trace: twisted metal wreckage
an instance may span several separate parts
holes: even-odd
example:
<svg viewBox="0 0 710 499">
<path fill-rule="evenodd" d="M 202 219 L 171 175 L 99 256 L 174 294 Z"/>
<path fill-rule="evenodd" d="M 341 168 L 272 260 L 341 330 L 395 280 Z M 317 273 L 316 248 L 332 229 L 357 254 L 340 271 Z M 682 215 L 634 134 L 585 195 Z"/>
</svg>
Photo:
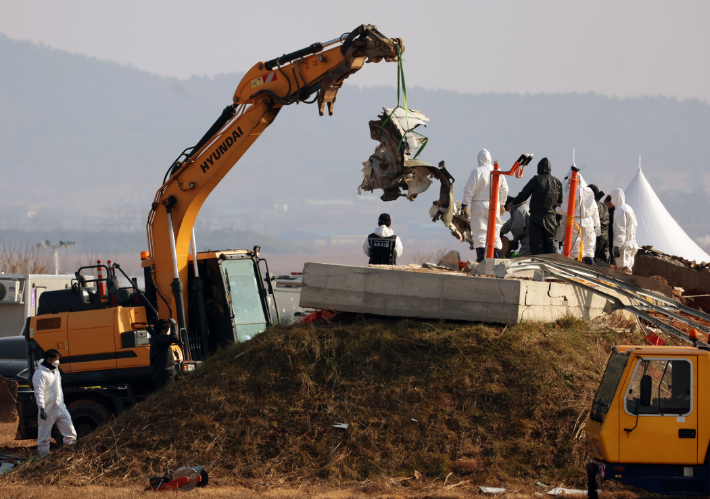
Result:
<svg viewBox="0 0 710 499">
<path fill-rule="evenodd" d="M 537 256 L 513 259 L 507 266 L 507 273 L 512 274 L 527 270 L 537 270 L 542 271 L 541 279 L 552 278 L 598 295 L 607 299 L 607 313 L 620 310 L 629 312 L 653 325 L 644 327 L 639 320 L 639 325 L 651 342 L 654 337 L 648 333 L 647 329 L 655 334 L 659 331 L 683 341 L 690 342 L 696 345 L 708 347 L 706 343 L 699 340 L 698 330 L 710 335 L 710 327 L 694 320 L 695 318 L 710 322 L 710 314 L 687 306 L 658 292 L 646 289 L 632 282 L 632 277 L 619 272 L 607 271 L 580 263 L 561 256 Z M 688 334 L 671 324 L 673 321 L 682 323 L 696 330 L 696 333 Z M 617 295 L 620 295 L 628 300 L 629 304 L 624 303 Z M 616 295 L 603 291 L 604 289 L 614 291 Z M 656 317 L 652 313 L 663 316 L 663 319 Z M 694 318 L 681 315 L 682 312 Z"/>
</svg>

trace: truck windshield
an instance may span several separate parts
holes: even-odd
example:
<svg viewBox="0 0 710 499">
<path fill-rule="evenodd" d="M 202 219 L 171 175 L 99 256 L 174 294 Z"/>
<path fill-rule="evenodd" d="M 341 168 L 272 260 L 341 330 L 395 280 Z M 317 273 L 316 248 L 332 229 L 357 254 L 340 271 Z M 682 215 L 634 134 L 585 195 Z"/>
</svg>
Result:
<svg viewBox="0 0 710 499">
<path fill-rule="evenodd" d="M 590 415 L 590 418 L 594 421 L 601 423 L 603 422 L 603 415 L 607 414 L 618 386 L 626 364 L 628 356 L 618 352 L 612 352 L 600 385 L 595 396 Z"/>
<path fill-rule="evenodd" d="M 264 331 L 267 323 L 255 272 L 254 263 L 250 258 L 240 260 L 226 260 L 221 263 L 227 283 L 232 305 L 238 341 L 245 341 Z"/>
</svg>

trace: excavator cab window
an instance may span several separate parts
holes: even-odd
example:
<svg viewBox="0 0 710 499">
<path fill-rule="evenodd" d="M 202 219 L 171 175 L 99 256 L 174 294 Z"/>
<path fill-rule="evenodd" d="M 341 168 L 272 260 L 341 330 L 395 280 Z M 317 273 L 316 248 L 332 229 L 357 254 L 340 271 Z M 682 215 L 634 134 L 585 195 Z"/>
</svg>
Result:
<svg viewBox="0 0 710 499">
<path fill-rule="evenodd" d="M 218 348 L 237 341 L 245 341 L 262 332 L 272 323 L 258 262 L 258 258 L 246 253 L 223 255 L 219 258 L 203 259 L 198 265 L 204 288 L 203 295 L 208 334 L 207 342 L 210 354 Z M 196 314 L 191 313 L 189 327 L 191 331 L 197 331 Z M 191 310 L 195 309 L 195 297 L 192 292 L 189 296 Z M 188 268 L 188 280 L 192 280 L 194 275 L 192 264 Z"/>
<path fill-rule="evenodd" d="M 261 289 L 257 278 L 260 274 L 253 259 L 249 258 L 221 260 L 220 264 L 226 285 L 228 301 L 231 305 L 233 322 L 238 341 L 245 341 L 262 332 L 266 329 L 268 321 L 267 311 L 264 302 Z"/>
<path fill-rule="evenodd" d="M 626 412 L 631 415 L 668 415 L 679 416 L 686 415 L 692 412 L 692 365 L 688 359 L 639 359 L 626 395 Z M 642 383 L 650 383 L 651 388 L 650 393 L 650 401 L 648 405 L 642 403 Z"/>
</svg>

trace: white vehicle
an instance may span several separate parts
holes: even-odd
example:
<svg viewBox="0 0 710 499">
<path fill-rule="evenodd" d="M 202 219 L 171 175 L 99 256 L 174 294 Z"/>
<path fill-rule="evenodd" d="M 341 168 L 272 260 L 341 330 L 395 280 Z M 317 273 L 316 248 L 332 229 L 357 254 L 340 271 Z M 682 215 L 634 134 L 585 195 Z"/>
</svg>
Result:
<svg viewBox="0 0 710 499">
<path fill-rule="evenodd" d="M 39 297 L 43 292 L 70 288 L 74 275 L 17 274 L 0 274 L 0 337 L 16 336 L 21 334 L 23 328 L 27 318 L 36 315 Z"/>
</svg>

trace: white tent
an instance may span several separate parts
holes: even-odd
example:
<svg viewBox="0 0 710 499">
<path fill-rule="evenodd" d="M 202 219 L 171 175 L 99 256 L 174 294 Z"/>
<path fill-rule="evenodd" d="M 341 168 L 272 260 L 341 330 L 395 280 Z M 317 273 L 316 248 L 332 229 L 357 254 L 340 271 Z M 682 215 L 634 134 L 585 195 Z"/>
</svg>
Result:
<svg viewBox="0 0 710 499">
<path fill-rule="evenodd" d="M 626 200 L 636 214 L 638 225 L 636 236 L 636 240 L 639 246 L 652 245 L 654 249 L 668 254 L 699 262 L 710 262 L 710 256 L 697 245 L 685 232 L 666 209 L 639 168 L 638 172 L 624 191 Z"/>
</svg>

